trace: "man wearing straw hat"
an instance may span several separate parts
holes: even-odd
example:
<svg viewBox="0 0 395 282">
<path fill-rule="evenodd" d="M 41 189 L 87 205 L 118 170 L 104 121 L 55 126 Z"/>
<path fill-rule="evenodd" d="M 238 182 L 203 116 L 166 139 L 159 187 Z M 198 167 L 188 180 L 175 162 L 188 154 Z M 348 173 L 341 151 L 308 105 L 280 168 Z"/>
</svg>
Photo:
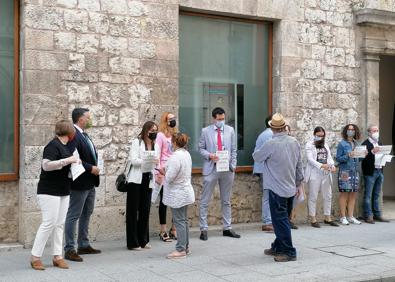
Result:
<svg viewBox="0 0 395 282">
<path fill-rule="evenodd" d="M 272 223 L 276 237 L 275 241 L 271 244 L 271 248 L 264 251 L 264 254 L 274 256 L 275 261 L 279 262 L 296 261 L 296 250 L 292 245 L 291 228 L 287 213 L 292 209 L 293 198 L 301 192 L 295 187 L 300 187 L 303 180 L 302 162 L 300 145 L 294 137 L 289 136 L 285 130 L 286 123 L 283 117 L 280 113 L 275 113 L 269 123 L 273 133 L 273 138 L 266 143 L 253 153 L 253 157 L 256 162 L 263 163 L 263 181 L 265 189 L 269 189 L 269 200 Z"/>
</svg>

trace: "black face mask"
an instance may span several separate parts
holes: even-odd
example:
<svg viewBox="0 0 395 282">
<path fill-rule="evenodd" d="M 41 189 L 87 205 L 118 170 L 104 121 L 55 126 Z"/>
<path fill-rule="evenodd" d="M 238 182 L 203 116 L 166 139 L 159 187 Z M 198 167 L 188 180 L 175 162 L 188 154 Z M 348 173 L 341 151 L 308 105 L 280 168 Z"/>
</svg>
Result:
<svg viewBox="0 0 395 282">
<path fill-rule="evenodd" d="M 153 141 L 155 140 L 157 136 L 157 132 L 152 132 L 148 134 L 148 138 Z"/>
<path fill-rule="evenodd" d="M 323 148 L 325 143 L 325 139 L 323 137 L 321 140 L 317 141 L 315 141 L 315 144 L 317 148 Z"/>
<path fill-rule="evenodd" d="M 173 120 L 169 121 L 169 127 L 174 128 L 176 125 L 176 120 Z"/>
</svg>

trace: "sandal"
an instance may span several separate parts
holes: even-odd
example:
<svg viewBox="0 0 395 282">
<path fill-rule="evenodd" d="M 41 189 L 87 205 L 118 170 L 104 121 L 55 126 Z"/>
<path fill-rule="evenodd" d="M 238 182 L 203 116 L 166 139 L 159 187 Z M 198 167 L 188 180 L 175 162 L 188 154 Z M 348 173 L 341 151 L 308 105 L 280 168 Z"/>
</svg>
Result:
<svg viewBox="0 0 395 282">
<path fill-rule="evenodd" d="M 177 231 L 175 230 L 171 228 L 170 227 L 169 233 L 169 237 L 172 239 L 177 240 L 176 234 L 175 236 L 174 233 L 175 232 Z"/>
<path fill-rule="evenodd" d="M 159 233 L 160 240 L 162 240 L 164 242 L 172 242 L 172 240 L 168 235 L 166 232 L 162 232 L 164 233 Z"/>
</svg>

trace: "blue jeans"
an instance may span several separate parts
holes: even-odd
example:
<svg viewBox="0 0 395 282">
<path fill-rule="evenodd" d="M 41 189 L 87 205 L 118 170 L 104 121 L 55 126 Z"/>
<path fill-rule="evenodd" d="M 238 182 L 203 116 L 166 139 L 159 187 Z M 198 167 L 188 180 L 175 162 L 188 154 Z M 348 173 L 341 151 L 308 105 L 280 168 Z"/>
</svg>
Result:
<svg viewBox="0 0 395 282">
<path fill-rule="evenodd" d="M 269 191 L 268 189 L 264 189 L 263 184 L 263 178 L 261 173 L 260 175 L 260 183 L 262 190 L 262 220 L 263 224 L 268 225 L 272 224 L 269 201 Z"/>
<path fill-rule="evenodd" d="M 379 204 L 381 188 L 384 180 L 384 176 L 381 169 L 375 169 L 372 176 L 364 176 L 365 183 L 364 202 L 364 217 L 371 217 L 372 215 L 376 217 L 380 217 L 381 213 Z"/>
<path fill-rule="evenodd" d="M 274 193 L 273 191 L 269 190 L 269 200 L 273 226 L 276 237 L 274 242 L 272 243 L 271 248 L 275 253 L 287 255 L 291 257 L 296 257 L 296 249 L 292 246 L 291 228 L 289 220 L 289 215 L 292 210 L 293 198 L 295 197 L 285 198 L 281 197 Z"/>
<path fill-rule="evenodd" d="M 66 218 L 65 225 L 65 246 L 64 248 L 65 252 L 75 249 L 75 240 L 74 240 L 76 225 L 77 221 L 79 221 L 78 226 L 78 248 L 85 248 L 89 246 L 88 232 L 90 217 L 93 212 L 95 201 L 95 188 L 88 190 L 71 190 L 70 196 L 69 207 Z"/>
</svg>

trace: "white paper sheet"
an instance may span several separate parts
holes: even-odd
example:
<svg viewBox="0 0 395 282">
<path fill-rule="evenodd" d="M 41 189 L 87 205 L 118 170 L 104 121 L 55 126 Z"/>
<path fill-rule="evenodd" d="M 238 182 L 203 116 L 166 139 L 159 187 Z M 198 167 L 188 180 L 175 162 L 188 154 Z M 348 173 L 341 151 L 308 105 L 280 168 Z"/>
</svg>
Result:
<svg viewBox="0 0 395 282">
<path fill-rule="evenodd" d="M 299 204 L 304 202 L 305 200 L 305 195 L 306 197 L 305 193 L 304 188 L 302 183 L 301 185 L 297 187 L 297 191 L 300 191 L 300 193 L 297 198 L 295 195 L 293 202 L 293 207 L 295 207 Z"/>
<path fill-rule="evenodd" d="M 356 146 L 353 152 L 354 153 L 353 158 L 365 158 L 366 154 L 366 146 Z"/>
<path fill-rule="evenodd" d="M 85 169 L 81 163 L 72 163 L 74 164 L 71 164 L 70 172 L 71 170 L 72 179 L 73 181 L 79 177 L 79 176 L 85 172 Z M 80 159 L 80 157 L 77 149 L 76 148 L 72 156 L 74 156 L 78 159 Z"/>
<path fill-rule="evenodd" d="M 224 172 L 229 171 L 229 151 L 224 150 L 222 151 L 217 151 L 216 154 L 217 158 L 218 156 L 218 160 L 216 163 L 216 168 L 217 172 Z"/>
<path fill-rule="evenodd" d="M 377 153 L 385 155 L 390 155 L 392 150 L 392 145 L 385 145 L 383 146 L 379 146 L 379 152 Z"/>
<path fill-rule="evenodd" d="M 153 187 L 151 198 L 151 203 L 153 204 L 155 203 L 157 199 L 159 194 L 162 187 L 162 184 L 160 184 L 156 182 L 155 181 L 154 189 Z"/>
<path fill-rule="evenodd" d="M 97 165 L 100 171 L 99 173 L 100 175 L 104 175 L 104 161 L 101 154 L 98 154 L 98 156 Z"/>
<path fill-rule="evenodd" d="M 375 154 L 375 166 L 379 166 L 384 167 L 387 162 L 391 162 L 392 161 L 392 157 L 395 157 L 391 155 L 377 154 Z"/>
<path fill-rule="evenodd" d="M 141 167 L 142 172 L 149 172 L 153 170 L 157 164 L 157 157 L 155 151 L 143 151 L 141 157 L 143 161 Z"/>
</svg>

